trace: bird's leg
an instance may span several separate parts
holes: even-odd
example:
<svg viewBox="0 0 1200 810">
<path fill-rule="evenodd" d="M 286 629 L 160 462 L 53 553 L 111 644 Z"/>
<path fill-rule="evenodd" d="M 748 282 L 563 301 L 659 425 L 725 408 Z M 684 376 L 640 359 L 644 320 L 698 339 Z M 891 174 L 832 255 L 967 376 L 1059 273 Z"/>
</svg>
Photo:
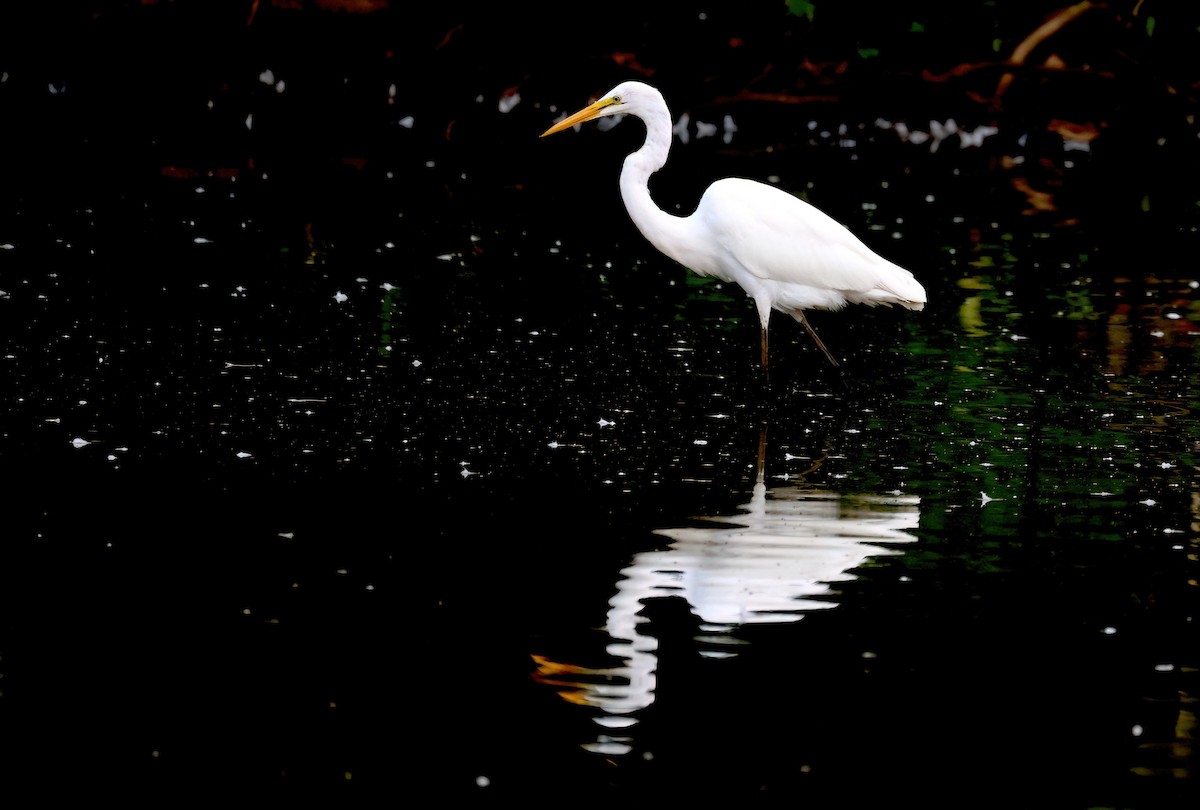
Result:
<svg viewBox="0 0 1200 810">
<path fill-rule="evenodd" d="M 767 435 L 767 427 L 764 425 L 760 430 L 757 455 L 756 472 L 756 483 L 763 483 L 765 479 L 765 456 L 767 443 L 766 439 Z"/>
<path fill-rule="evenodd" d="M 810 335 L 817 345 L 823 352 L 834 367 L 838 366 L 839 364 L 832 354 L 817 335 L 815 331 L 808 321 L 802 310 L 797 310 L 793 313 L 795 318 L 799 321 Z M 764 353 L 765 351 L 765 332 L 764 334 Z"/>
<path fill-rule="evenodd" d="M 751 400 L 755 405 L 755 411 L 764 415 L 770 410 L 771 392 L 770 374 L 768 366 L 768 332 L 765 324 L 761 329 L 761 347 L 760 366 L 753 375 L 753 385 L 756 390 L 756 394 Z"/>
</svg>

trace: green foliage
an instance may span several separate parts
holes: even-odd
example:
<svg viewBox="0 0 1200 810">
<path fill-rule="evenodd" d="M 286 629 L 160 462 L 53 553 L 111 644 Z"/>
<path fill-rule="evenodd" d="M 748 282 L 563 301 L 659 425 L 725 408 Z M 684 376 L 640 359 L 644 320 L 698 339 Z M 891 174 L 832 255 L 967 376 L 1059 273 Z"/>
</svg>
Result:
<svg viewBox="0 0 1200 810">
<path fill-rule="evenodd" d="M 815 6 L 811 0 L 787 0 L 787 6 L 789 13 L 795 16 L 805 18 L 812 22 L 814 17 L 815 10 Z"/>
</svg>

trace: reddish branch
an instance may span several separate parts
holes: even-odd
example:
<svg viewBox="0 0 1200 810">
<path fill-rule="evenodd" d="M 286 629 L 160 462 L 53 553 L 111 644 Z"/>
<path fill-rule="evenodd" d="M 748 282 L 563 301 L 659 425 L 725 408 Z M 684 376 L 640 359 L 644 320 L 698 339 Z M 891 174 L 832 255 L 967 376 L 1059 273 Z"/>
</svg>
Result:
<svg viewBox="0 0 1200 810">
<path fill-rule="evenodd" d="M 1060 10 L 1050 17 L 1040 26 L 1028 35 L 1014 50 L 1009 60 L 1010 65 L 1023 65 L 1031 53 L 1046 40 L 1057 33 L 1065 26 L 1089 10 L 1104 5 L 1085 0 L 1076 4 Z M 999 82 L 992 101 L 998 110 L 1001 105 L 1001 98 L 1011 84 L 1014 78 L 1012 73 L 1004 73 Z"/>
</svg>

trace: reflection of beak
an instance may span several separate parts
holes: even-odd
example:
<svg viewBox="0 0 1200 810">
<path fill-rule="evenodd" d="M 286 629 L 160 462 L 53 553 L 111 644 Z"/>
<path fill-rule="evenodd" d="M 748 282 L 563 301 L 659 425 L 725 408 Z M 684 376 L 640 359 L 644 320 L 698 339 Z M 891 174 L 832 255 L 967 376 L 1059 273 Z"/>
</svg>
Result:
<svg viewBox="0 0 1200 810">
<path fill-rule="evenodd" d="M 561 131 L 573 126 L 593 119 L 602 115 L 605 109 L 613 104 L 618 103 L 618 99 L 610 97 L 598 101 L 571 115 L 554 125 L 539 137 L 544 137 Z"/>
</svg>

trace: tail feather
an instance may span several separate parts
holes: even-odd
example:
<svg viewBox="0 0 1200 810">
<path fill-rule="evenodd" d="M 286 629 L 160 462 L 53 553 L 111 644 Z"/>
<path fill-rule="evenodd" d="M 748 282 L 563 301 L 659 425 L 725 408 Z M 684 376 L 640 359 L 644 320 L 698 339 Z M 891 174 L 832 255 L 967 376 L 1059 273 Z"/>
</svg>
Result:
<svg viewBox="0 0 1200 810">
<path fill-rule="evenodd" d="M 924 308 L 926 302 L 922 289 L 919 297 L 911 290 L 908 295 L 899 295 L 893 291 L 878 288 L 862 292 L 845 292 L 845 296 L 851 303 L 862 304 L 869 306 L 885 306 L 898 305 L 910 310 L 918 311 Z"/>
</svg>

